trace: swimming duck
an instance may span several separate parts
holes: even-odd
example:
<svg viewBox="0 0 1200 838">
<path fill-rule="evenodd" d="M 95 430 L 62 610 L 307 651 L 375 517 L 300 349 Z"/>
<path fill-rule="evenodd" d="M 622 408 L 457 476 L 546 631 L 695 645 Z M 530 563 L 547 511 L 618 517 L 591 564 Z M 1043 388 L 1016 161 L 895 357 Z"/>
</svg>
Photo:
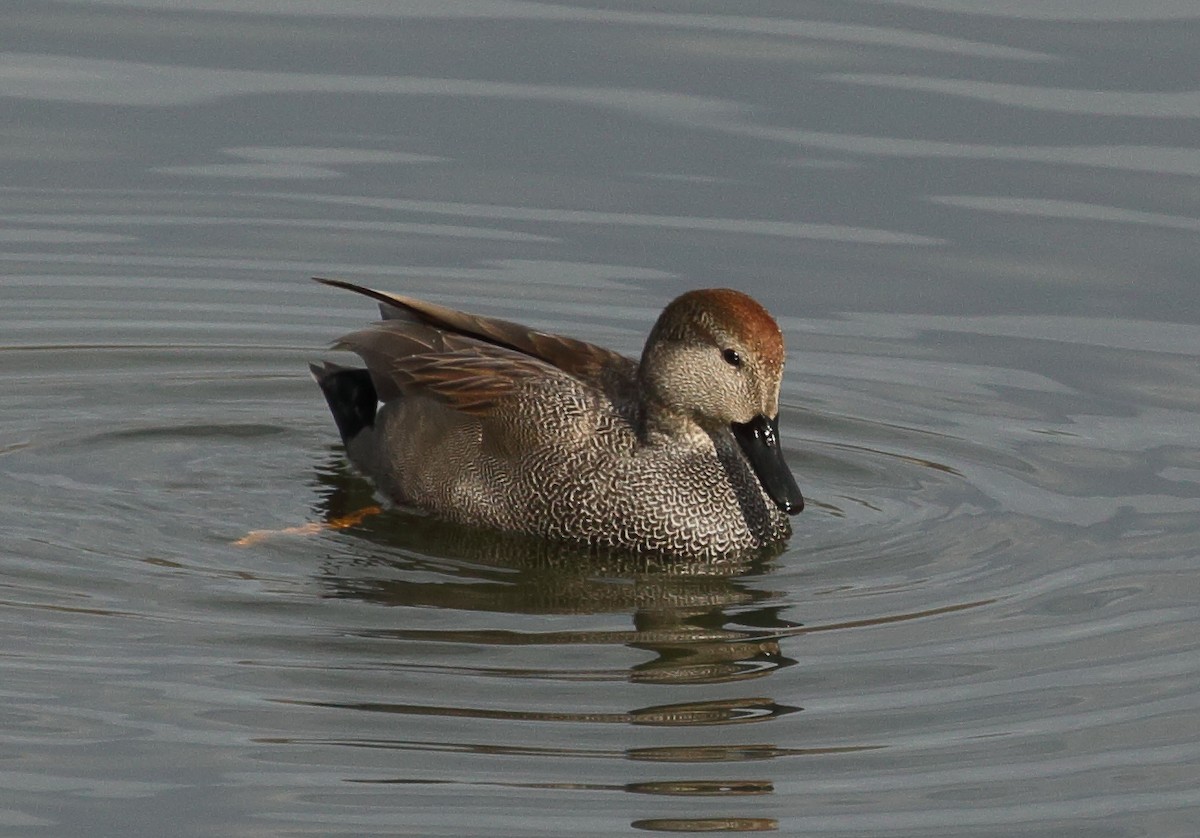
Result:
<svg viewBox="0 0 1200 838">
<path fill-rule="evenodd" d="M 456 523 L 620 549 L 695 558 L 713 558 L 775 545 L 791 535 L 789 516 L 802 510 L 804 499 L 783 457 L 778 432 L 779 391 L 785 355 L 782 333 L 771 315 L 751 297 L 731 289 L 693 290 L 667 305 L 649 334 L 640 361 L 589 343 L 337 280 L 316 280 L 378 300 L 383 319 L 339 339 L 333 348 L 350 350 L 364 359 L 366 370 L 329 363 L 309 365 L 326 399 L 352 463 L 392 500 Z"/>
</svg>

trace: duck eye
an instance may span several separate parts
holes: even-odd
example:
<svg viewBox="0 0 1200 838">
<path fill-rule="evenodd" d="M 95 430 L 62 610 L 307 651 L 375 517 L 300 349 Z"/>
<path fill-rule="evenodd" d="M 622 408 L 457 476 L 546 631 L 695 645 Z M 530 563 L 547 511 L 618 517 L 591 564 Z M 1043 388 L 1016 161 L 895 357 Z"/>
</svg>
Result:
<svg viewBox="0 0 1200 838">
<path fill-rule="evenodd" d="M 742 363 L 742 359 L 737 351 L 731 348 L 727 348 L 722 351 L 722 356 L 725 362 L 734 367 L 740 367 Z"/>
</svg>

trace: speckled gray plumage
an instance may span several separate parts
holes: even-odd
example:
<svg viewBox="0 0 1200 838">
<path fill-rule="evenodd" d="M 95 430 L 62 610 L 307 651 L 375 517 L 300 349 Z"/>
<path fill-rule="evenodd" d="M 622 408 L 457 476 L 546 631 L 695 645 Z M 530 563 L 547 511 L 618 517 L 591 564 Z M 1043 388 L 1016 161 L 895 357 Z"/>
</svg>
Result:
<svg viewBox="0 0 1200 838">
<path fill-rule="evenodd" d="M 363 356 L 382 405 L 372 425 L 346 440 L 351 459 L 387 496 L 452 522 L 602 546 L 690 557 L 713 557 L 760 548 L 784 540 L 792 533 L 788 517 L 767 495 L 724 421 L 685 418 L 654 396 L 659 390 L 631 359 L 589 344 L 341 283 L 333 283 L 379 298 L 385 320 L 344 337 L 337 345 Z M 776 412 L 782 341 L 775 361 L 748 398 Z M 720 317 L 700 330 L 704 334 L 721 329 Z M 703 382 L 720 391 L 718 376 L 709 375 Z M 743 351 L 752 355 L 757 349 L 742 341 Z"/>
</svg>

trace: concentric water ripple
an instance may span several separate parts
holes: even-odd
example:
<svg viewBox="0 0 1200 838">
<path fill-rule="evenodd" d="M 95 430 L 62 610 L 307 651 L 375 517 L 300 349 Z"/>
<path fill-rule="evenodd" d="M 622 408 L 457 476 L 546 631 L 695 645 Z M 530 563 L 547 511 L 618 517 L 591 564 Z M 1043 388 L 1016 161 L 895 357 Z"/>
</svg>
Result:
<svg viewBox="0 0 1200 838">
<path fill-rule="evenodd" d="M 433 829 L 451 794 L 533 795 L 561 817 L 582 798 L 600 807 L 613 792 L 648 801 L 622 805 L 636 829 L 868 833 L 886 823 L 908 835 L 1086 821 L 1102 831 L 1101 812 L 1189 808 L 1195 801 L 1188 775 L 1200 744 L 1178 734 L 1197 710 L 1197 663 L 1187 631 L 1196 610 L 1176 584 L 1193 560 L 1181 549 L 1194 501 L 1131 481 L 1134 496 L 1108 498 L 1101 520 L 1081 528 L 1068 518 L 1081 468 L 1142 467 L 1090 448 L 1075 419 L 1057 405 L 1080 398 L 1077 387 L 1017 371 L 960 364 L 929 380 L 921 333 L 867 335 L 863 319 L 805 323 L 804 348 L 791 359 L 784 415 L 789 457 L 813 501 L 785 554 L 705 566 L 601 555 L 460 531 L 392 509 L 338 532 L 278 534 L 244 549 L 232 543 L 246 532 L 331 520 L 373 502 L 370 487 L 346 469 L 300 363 L 317 352 L 315 290 L 298 281 L 278 319 L 280 340 L 271 347 L 212 343 L 265 311 L 253 302 L 205 306 L 201 325 L 162 293 L 98 279 L 88 338 L 98 343 L 18 343 L 5 349 L 12 398 L 36 433 L 10 444 L 5 455 L 12 530 L 27 559 L 10 563 L 6 614 L 41 630 L 7 651 L 12 722 L 28 736 L 55 729 L 84 777 L 103 748 L 143 760 L 149 747 L 200 749 L 200 772 L 218 772 L 246 795 L 296 788 L 290 818 L 326 810 L 325 770 L 341 776 L 339 796 L 370 812 L 382 788 L 402 789 Z M 120 341 L 123 324 L 165 317 L 181 348 Z M 73 699 L 31 714 L 38 694 L 21 688 L 51 666 Z M 44 336 L 61 327 L 63 312 L 34 302 L 21 313 L 27 334 Z M 112 704 L 171 709 L 133 716 L 91 712 L 83 684 L 100 684 Z M 164 795 L 176 785 L 130 782 L 95 794 Z M 211 760 L 231 748 L 261 767 L 248 774 Z M 891 342 L 883 362 L 852 353 L 851 341 Z M 824 385 L 849 354 L 840 389 Z M 1066 436 L 1072 457 L 1042 439 Z M 1153 798 L 1133 778 L 1156 776 Z M 91 652 L 72 652 L 86 634 Z"/>
</svg>

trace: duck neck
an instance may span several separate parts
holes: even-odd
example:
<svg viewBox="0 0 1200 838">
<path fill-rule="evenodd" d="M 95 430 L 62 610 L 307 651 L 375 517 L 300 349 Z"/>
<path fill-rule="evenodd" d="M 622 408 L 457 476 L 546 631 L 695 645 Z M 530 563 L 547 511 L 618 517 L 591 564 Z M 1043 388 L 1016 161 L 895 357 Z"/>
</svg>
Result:
<svg viewBox="0 0 1200 838">
<path fill-rule="evenodd" d="M 671 407 L 659 399 L 652 396 L 646 396 L 641 400 L 637 426 L 639 439 L 645 444 L 652 444 L 657 441 L 670 440 L 674 442 L 692 437 L 708 438 L 713 430 L 707 429 L 690 414 Z"/>
</svg>

